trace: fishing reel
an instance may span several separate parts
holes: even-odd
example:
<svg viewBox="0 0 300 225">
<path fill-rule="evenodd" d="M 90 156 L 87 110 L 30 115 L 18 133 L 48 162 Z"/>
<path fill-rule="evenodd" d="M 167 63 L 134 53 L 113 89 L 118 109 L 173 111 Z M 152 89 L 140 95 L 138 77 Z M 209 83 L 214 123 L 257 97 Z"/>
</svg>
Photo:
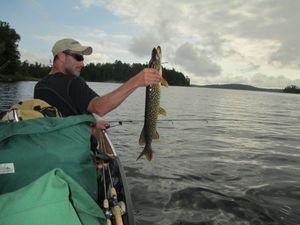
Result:
<svg viewBox="0 0 300 225">
<path fill-rule="evenodd" d="M 120 209 L 121 215 L 123 215 L 127 213 L 127 209 L 125 203 L 123 201 L 119 201 L 117 204 L 117 205 Z M 107 208 L 104 207 L 104 214 L 107 219 L 110 219 L 113 215 L 111 211 L 108 206 L 106 206 Z M 115 205 L 111 207 L 117 206 Z"/>
<path fill-rule="evenodd" d="M 116 206 L 119 207 L 121 215 L 122 215 L 126 214 L 127 210 L 126 204 L 122 201 L 118 201 L 117 197 L 116 196 L 112 196 L 109 200 L 109 204 L 111 208 L 115 208 Z"/>
<path fill-rule="evenodd" d="M 121 215 L 122 215 L 126 214 L 127 210 L 126 204 L 122 201 L 119 201 L 118 204 L 119 208 L 120 206 Z"/>
<path fill-rule="evenodd" d="M 106 225 L 111 225 L 113 220 L 113 224 L 118 225 L 123 225 L 123 221 L 122 216 L 123 215 L 126 213 L 126 206 L 124 202 L 122 201 L 118 202 L 117 198 L 116 196 L 112 196 L 109 200 L 105 199 L 104 213 L 107 220 L 107 221 Z"/>
</svg>

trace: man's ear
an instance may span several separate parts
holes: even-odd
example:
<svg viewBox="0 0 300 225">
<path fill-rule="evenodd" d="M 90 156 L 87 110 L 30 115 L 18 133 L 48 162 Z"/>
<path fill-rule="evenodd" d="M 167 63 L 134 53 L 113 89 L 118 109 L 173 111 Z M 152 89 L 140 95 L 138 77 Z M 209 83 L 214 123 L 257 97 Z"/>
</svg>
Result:
<svg viewBox="0 0 300 225">
<path fill-rule="evenodd" d="M 65 61 L 65 57 L 66 57 L 64 53 L 63 52 L 59 52 L 58 54 L 57 52 L 57 56 L 58 60 L 63 61 Z"/>
</svg>

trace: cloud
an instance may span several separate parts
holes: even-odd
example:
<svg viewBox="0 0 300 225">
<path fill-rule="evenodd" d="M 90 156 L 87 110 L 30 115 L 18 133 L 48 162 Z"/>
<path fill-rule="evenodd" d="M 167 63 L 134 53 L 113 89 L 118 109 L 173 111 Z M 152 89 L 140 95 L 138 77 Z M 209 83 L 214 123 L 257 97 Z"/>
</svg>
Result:
<svg viewBox="0 0 300 225">
<path fill-rule="evenodd" d="M 40 63 L 44 65 L 52 65 L 52 59 L 53 57 L 50 51 L 46 54 L 44 53 L 46 52 L 34 52 L 30 49 L 20 48 L 21 61 L 28 61 L 28 62 L 33 64 L 36 63 Z"/>
<path fill-rule="evenodd" d="M 80 6 L 76 5 L 74 7 L 73 5 L 73 10 L 78 11 L 81 9 Z"/>
<path fill-rule="evenodd" d="M 107 35 L 108 34 L 104 31 L 99 29 L 91 29 L 86 32 L 86 36 L 94 38 L 99 39 L 105 38 Z"/>
<path fill-rule="evenodd" d="M 130 51 L 134 54 L 140 57 L 149 57 L 150 59 L 151 54 L 150 50 L 154 47 L 158 45 L 159 45 L 159 40 L 151 35 L 147 34 L 149 35 L 145 35 L 138 37 L 133 37 L 130 42 L 129 45 L 129 51 Z"/>
<path fill-rule="evenodd" d="M 91 6 L 96 4 L 97 6 L 97 1 L 93 0 L 80 0 L 81 4 L 85 7 L 87 7 L 85 8 L 91 7 Z"/>
<path fill-rule="evenodd" d="M 240 70 L 242 72 L 248 72 L 257 71 L 260 67 L 260 65 L 252 63 L 251 61 L 250 63 L 248 63 L 245 67 Z"/>
<path fill-rule="evenodd" d="M 178 0 L 168 1 L 148 1 L 144 0 L 134 1 L 101 0 L 88 0 L 82 1 L 87 6 L 95 5 L 104 7 L 115 15 L 122 18 L 123 25 L 132 27 L 136 29 L 128 45 L 129 52 L 139 57 L 149 57 L 149 52 L 155 45 L 160 44 L 168 53 L 164 55 L 166 61 L 173 65 L 182 69 L 188 75 L 203 77 L 225 77 L 229 73 L 224 69 L 231 68 L 231 73 L 243 71 L 242 75 L 235 76 L 239 82 L 238 77 L 243 77 L 259 73 L 269 75 L 260 75 L 265 78 L 254 82 L 261 82 L 264 86 L 267 81 L 272 85 L 278 84 L 281 78 L 283 83 L 294 80 L 287 78 L 289 74 L 282 73 L 286 77 L 278 75 L 282 71 L 300 68 L 300 44 L 299 37 L 300 29 L 298 25 L 300 18 L 299 10 L 300 2 L 292 0 L 283 1 L 279 0 L 264 1 L 254 0 L 246 2 L 242 0 L 223 1 L 219 0 L 199 0 L 182 1 Z M 244 79 L 252 83 L 248 76 Z M 221 63 L 225 61 L 226 65 Z"/>
<path fill-rule="evenodd" d="M 291 84 L 297 85 L 297 87 L 300 83 L 300 79 L 296 80 L 292 80 L 282 75 L 278 76 L 269 76 L 262 74 L 256 73 L 258 74 L 253 75 L 249 80 L 249 83 L 252 84 L 256 85 L 260 87 L 279 88 L 283 88 Z"/>
<path fill-rule="evenodd" d="M 295 69 L 300 69 L 300 42 L 298 38 L 297 39 L 297 40 L 287 40 L 282 42 L 279 48 L 275 52 L 270 55 L 269 62 L 271 64 L 278 67 L 287 67 Z"/>
<path fill-rule="evenodd" d="M 268 48 L 268 51 L 265 52 L 266 62 L 279 67 L 300 68 L 299 59 L 300 61 L 300 43 L 298 39 L 300 30 L 298 25 L 300 18 L 300 16 L 298 12 L 300 7 L 300 2 L 290 0 L 286 1 L 275 0 L 271 1 L 252 1 L 246 4 L 241 5 L 234 10 L 238 13 L 233 13 L 238 16 L 239 20 L 230 27 L 224 29 L 224 33 L 231 34 L 233 36 L 246 39 L 250 42 L 261 42 L 265 44 L 261 48 L 256 49 L 257 54 L 263 54 L 263 49 Z M 273 42 L 273 46 L 269 44 Z"/>
<path fill-rule="evenodd" d="M 174 58 L 174 62 L 185 69 L 186 71 L 190 72 L 199 76 L 218 76 L 221 72 L 221 68 L 208 57 L 204 52 L 200 50 L 196 47 L 189 43 L 185 43 L 182 45 L 176 50 Z"/>
</svg>

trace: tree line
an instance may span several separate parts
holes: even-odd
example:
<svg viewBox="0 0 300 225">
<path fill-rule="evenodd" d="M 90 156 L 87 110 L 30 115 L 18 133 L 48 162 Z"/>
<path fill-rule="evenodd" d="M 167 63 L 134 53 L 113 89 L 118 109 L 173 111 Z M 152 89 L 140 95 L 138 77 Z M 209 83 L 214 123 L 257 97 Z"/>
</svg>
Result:
<svg viewBox="0 0 300 225">
<path fill-rule="evenodd" d="M 126 81 L 139 72 L 144 68 L 149 66 L 146 64 L 133 63 L 133 64 L 124 63 L 118 60 L 113 63 L 104 63 L 106 64 L 96 63 L 98 64 L 91 63 L 85 66 L 82 71 L 81 75 L 85 80 L 97 82 L 115 81 L 122 82 Z M 184 74 L 175 70 L 174 67 L 172 70 L 163 68 L 162 74 L 164 78 L 168 81 L 169 85 L 180 86 L 190 86 L 190 81 L 188 77 L 184 76 Z"/>
<path fill-rule="evenodd" d="M 300 88 L 299 88 L 295 85 L 290 85 L 286 87 L 283 89 L 283 92 L 288 93 L 295 93 L 300 94 Z"/>
<path fill-rule="evenodd" d="M 20 35 L 7 23 L 0 20 L 0 81 L 9 81 L 32 80 L 36 80 L 40 79 L 48 74 L 51 68 L 52 67 L 37 62 L 33 64 L 26 61 L 20 62 L 20 54 L 18 50 L 18 44 L 21 39 Z M 148 66 L 147 64 L 134 63 L 132 64 L 124 63 L 118 60 L 113 63 L 91 63 L 86 65 L 82 70 L 81 75 L 86 81 L 101 82 L 125 82 L 144 68 Z M 163 75 L 170 85 L 185 86 L 190 86 L 190 79 L 182 73 L 177 71 L 174 69 L 167 69 L 163 68 Z"/>
</svg>

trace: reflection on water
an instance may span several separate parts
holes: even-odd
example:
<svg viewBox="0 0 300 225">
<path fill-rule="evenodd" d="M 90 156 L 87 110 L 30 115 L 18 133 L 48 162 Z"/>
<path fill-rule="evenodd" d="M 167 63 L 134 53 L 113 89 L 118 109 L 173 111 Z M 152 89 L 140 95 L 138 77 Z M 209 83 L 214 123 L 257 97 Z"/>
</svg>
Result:
<svg viewBox="0 0 300 225">
<path fill-rule="evenodd" d="M 0 112 L 2 112 L 6 111 L 13 105 L 19 102 L 20 101 L 33 98 L 33 92 L 34 86 L 36 82 L 17 82 L 13 83 L 0 83 Z"/>
<path fill-rule="evenodd" d="M 158 127 L 161 139 L 153 142 L 154 156 L 151 162 L 136 159 L 142 148 L 138 143 L 139 136 L 143 125 L 144 107 L 144 89 L 140 89 L 135 92 L 118 108 L 105 118 L 109 120 L 119 121 L 132 120 L 132 122 L 123 122 L 123 126 L 114 127 L 110 129 L 110 135 L 125 168 L 132 196 L 135 213 L 138 225 L 146 224 L 203 225 L 299 225 L 300 217 L 300 125 L 300 95 L 197 88 L 170 87 L 162 89 L 161 106 L 167 110 L 168 116 L 159 118 Z M 13 94 L 2 95 L 2 89 L 7 91 L 8 87 L 1 86 L 1 109 L 5 108 L 3 98 L 12 99 L 16 101 L 32 96 L 33 84 L 24 82 L 16 87 L 9 87 Z M 116 88 L 120 84 L 89 83 L 100 95 Z"/>
</svg>

